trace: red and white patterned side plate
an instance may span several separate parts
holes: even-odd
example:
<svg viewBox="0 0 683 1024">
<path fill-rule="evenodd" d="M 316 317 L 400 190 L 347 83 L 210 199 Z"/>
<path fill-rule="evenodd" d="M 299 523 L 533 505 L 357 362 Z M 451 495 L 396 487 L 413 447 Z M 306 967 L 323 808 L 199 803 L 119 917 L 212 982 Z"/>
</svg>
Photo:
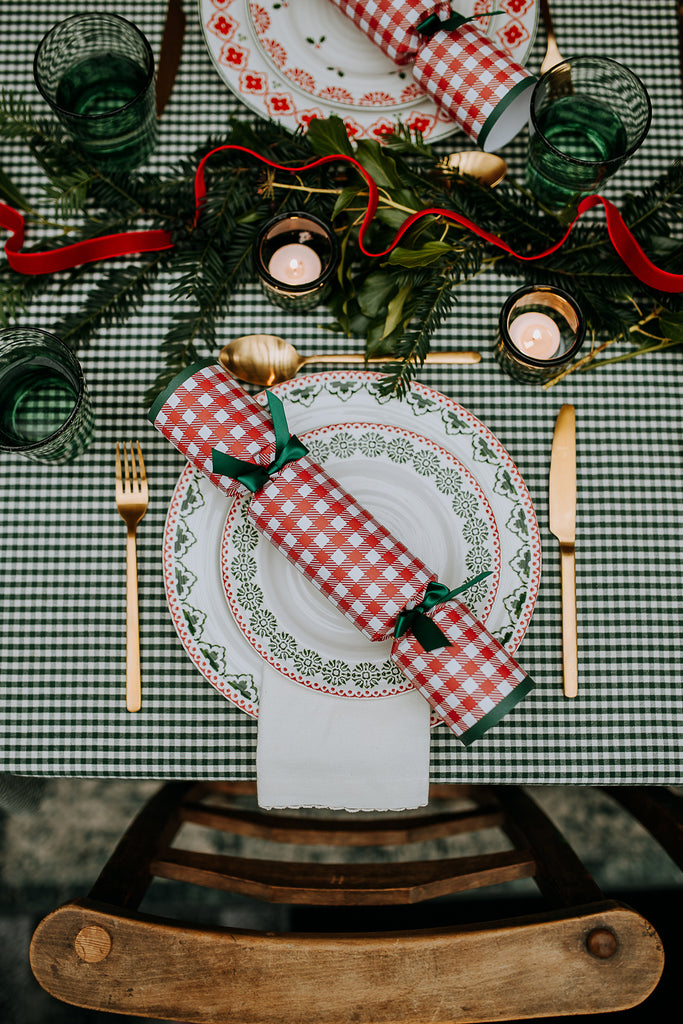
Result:
<svg viewBox="0 0 683 1024">
<path fill-rule="evenodd" d="M 413 80 L 411 66 L 398 67 L 328 0 L 279 0 L 199 0 L 199 13 L 208 50 L 223 81 L 251 109 L 263 117 L 277 121 L 290 130 L 307 127 L 311 119 L 341 115 L 352 138 L 379 138 L 391 131 L 399 120 L 433 142 L 458 130 L 454 121 L 443 114 Z M 452 7 L 465 15 L 493 10 L 500 12 L 479 22 L 494 43 L 508 52 L 518 63 L 523 64 L 533 43 L 538 15 L 537 0 L 460 0 Z"/>
</svg>

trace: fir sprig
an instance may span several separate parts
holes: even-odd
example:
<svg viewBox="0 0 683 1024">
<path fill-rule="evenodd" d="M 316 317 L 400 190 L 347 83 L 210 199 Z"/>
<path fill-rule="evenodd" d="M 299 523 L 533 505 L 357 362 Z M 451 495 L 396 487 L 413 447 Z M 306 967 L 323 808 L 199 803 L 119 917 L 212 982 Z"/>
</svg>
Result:
<svg viewBox="0 0 683 1024">
<path fill-rule="evenodd" d="M 578 370 L 683 342 L 683 299 L 654 294 L 633 276 L 615 255 L 603 224 L 582 221 L 557 253 L 533 263 L 521 262 L 444 217 L 421 218 L 387 256 L 375 258 L 360 251 L 358 234 L 368 201 L 367 183 L 347 161 L 335 161 L 306 173 L 275 172 L 241 154 L 217 153 L 205 164 L 207 195 L 198 221 L 195 217 L 193 181 L 201 157 L 221 146 L 239 144 L 285 166 L 302 166 L 323 155 L 353 156 L 373 178 L 379 190 L 379 207 L 364 239 L 371 252 L 386 250 L 408 214 L 431 206 L 457 212 L 527 255 L 542 251 L 564 234 L 564 218 L 544 211 L 530 194 L 509 178 L 494 189 L 464 175 L 446 171 L 429 144 L 402 126 L 384 140 L 351 142 L 340 118 L 312 121 L 307 133 L 290 134 L 274 122 L 230 122 L 225 135 L 213 136 L 164 174 L 103 171 L 75 149 L 58 123 L 37 117 L 23 98 L 4 90 L 0 95 L 0 138 L 24 143 L 46 174 L 42 195 L 28 198 L 0 167 L 0 196 L 27 216 L 30 247 L 38 251 L 105 234 L 134 229 L 164 228 L 172 234 L 174 249 L 85 267 L 57 275 L 23 276 L 0 264 L 0 324 L 16 321 L 39 295 L 58 284 L 64 294 L 76 283 L 88 292 L 80 308 L 63 316 L 53 327 L 74 349 L 88 344 L 97 332 L 124 322 L 141 307 L 155 282 L 163 275 L 176 305 L 160 347 L 162 366 L 146 397 L 149 401 L 181 369 L 216 348 L 219 326 L 237 289 L 253 278 L 253 248 L 260 225 L 275 212 L 303 207 L 333 222 L 342 255 L 328 304 L 333 317 L 329 330 L 364 340 L 367 355 L 395 355 L 382 384 L 383 392 L 402 397 L 427 354 L 434 333 L 454 309 L 460 287 L 491 267 L 523 283 L 539 280 L 565 288 L 576 297 L 585 314 L 593 343 L 589 354 L 574 365 Z M 647 252 L 663 268 L 683 273 L 683 165 L 679 161 L 643 191 L 622 197 L 621 214 Z M 608 347 L 626 341 L 629 350 L 612 358 Z M 37 226 L 52 234 L 32 241 Z"/>
</svg>

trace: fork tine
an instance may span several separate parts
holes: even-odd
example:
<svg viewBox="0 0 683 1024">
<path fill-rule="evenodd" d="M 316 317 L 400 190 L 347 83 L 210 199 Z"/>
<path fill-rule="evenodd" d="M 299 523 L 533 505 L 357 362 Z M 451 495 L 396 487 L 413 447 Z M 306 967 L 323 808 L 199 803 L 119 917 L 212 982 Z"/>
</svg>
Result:
<svg viewBox="0 0 683 1024">
<path fill-rule="evenodd" d="M 140 479 L 143 489 L 146 487 L 147 483 L 146 470 L 139 441 L 136 442 L 137 446 L 138 462 L 140 473 Z"/>
<path fill-rule="evenodd" d="M 131 493 L 138 493 L 139 488 L 138 485 L 138 475 L 135 454 L 132 440 L 129 442 L 131 465 Z"/>
<path fill-rule="evenodd" d="M 124 468 L 124 477 L 125 481 L 124 488 L 125 493 L 131 493 L 131 486 L 128 457 L 128 454 L 125 441 L 123 444 Z"/>
</svg>

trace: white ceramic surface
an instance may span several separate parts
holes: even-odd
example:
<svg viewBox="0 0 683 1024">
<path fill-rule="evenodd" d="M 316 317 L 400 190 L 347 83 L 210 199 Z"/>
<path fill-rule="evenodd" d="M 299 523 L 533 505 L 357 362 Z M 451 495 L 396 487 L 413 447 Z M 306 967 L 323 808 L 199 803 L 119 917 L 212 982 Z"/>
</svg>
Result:
<svg viewBox="0 0 683 1024">
<path fill-rule="evenodd" d="M 343 116 L 350 136 L 357 138 L 379 138 L 393 129 L 398 121 L 418 130 L 431 142 L 448 136 L 459 127 L 452 119 L 444 116 L 413 80 L 411 66 L 398 67 L 328 0 L 300 0 L 276 3 L 247 0 L 199 0 L 199 15 L 209 53 L 222 80 L 252 111 L 265 118 L 276 120 L 290 130 L 305 128 L 313 117 Z M 501 0 L 492 7 L 499 13 L 478 22 L 492 40 L 523 65 L 532 45 L 538 16 L 537 0 Z M 489 0 L 459 0 L 452 8 L 466 15 L 491 9 Z"/>
<path fill-rule="evenodd" d="M 447 456 L 445 468 L 428 460 L 427 486 L 438 489 L 439 470 L 455 470 L 455 480 L 474 479 L 478 489 L 470 494 L 476 522 L 487 502 L 493 512 L 500 545 L 500 569 L 496 597 L 486 624 L 511 654 L 517 649 L 528 627 L 540 583 L 541 551 L 538 527 L 529 494 L 509 454 L 485 426 L 453 400 L 414 381 L 404 402 L 380 396 L 378 389 L 379 374 L 349 371 L 308 375 L 272 388 L 283 401 L 290 430 L 300 436 L 310 431 L 320 432 L 321 441 L 329 436 L 323 428 L 345 424 L 376 424 L 380 438 L 399 437 L 402 431 L 433 443 L 434 449 L 427 453 L 423 440 L 411 445 L 411 480 L 420 475 L 419 460 L 426 454 L 435 455 L 439 448 L 452 455 L 463 472 Z M 258 682 L 264 661 L 237 625 L 226 600 L 221 569 L 221 550 L 227 519 L 233 503 L 188 465 L 183 471 L 172 496 L 164 534 L 163 563 L 167 599 L 176 630 L 190 658 L 210 683 L 248 714 L 258 715 Z M 457 543 L 448 527 L 414 551 L 438 572 L 439 551 L 447 549 L 446 564 L 458 565 Z M 406 543 L 416 519 L 404 501 L 394 514 L 386 510 L 388 528 Z M 343 628 L 354 629 L 341 615 Z M 376 691 L 390 682 L 381 678 Z M 480 491 L 485 501 L 475 498 Z M 356 476 L 358 489 L 363 481 Z"/>
</svg>

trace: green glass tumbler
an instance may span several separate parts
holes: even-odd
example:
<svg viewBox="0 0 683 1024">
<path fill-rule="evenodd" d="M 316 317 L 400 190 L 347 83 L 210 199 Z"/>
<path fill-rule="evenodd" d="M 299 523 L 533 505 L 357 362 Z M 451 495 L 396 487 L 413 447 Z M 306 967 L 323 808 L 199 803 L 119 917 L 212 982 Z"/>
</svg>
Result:
<svg viewBox="0 0 683 1024">
<path fill-rule="evenodd" d="M 74 15 L 55 25 L 40 42 L 34 58 L 34 80 L 39 91 L 74 139 L 74 143 L 104 169 L 129 169 L 143 163 L 153 150 L 157 139 L 154 79 L 154 58 L 149 42 L 136 26 L 118 15 L 94 13 Z"/>
<path fill-rule="evenodd" d="M 543 75 L 535 86 L 531 100 L 529 145 L 526 180 L 528 186 L 539 201 L 553 210 L 576 204 L 582 196 L 594 193 L 601 183 L 615 173 L 645 140 L 651 121 L 651 103 L 644 85 L 631 70 L 609 58 L 579 57 L 562 61 Z"/>
<path fill-rule="evenodd" d="M 48 463 L 69 463 L 85 450 L 92 438 L 94 425 L 92 409 L 82 369 L 75 355 L 60 339 L 42 329 L 17 327 L 0 331 L 0 452 L 9 452 L 22 455 L 32 461 Z"/>
</svg>

